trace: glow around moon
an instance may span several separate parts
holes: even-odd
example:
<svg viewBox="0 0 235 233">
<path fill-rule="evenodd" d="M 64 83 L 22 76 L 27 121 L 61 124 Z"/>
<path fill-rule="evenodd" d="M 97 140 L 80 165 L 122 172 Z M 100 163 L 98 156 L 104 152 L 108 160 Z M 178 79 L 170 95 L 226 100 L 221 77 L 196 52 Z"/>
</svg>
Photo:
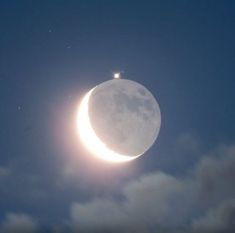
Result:
<svg viewBox="0 0 235 233">
<path fill-rule="evenodd" d="M 81 140 L 87 149 L 94 155 L 106 161 L 115 162 L 125 162 L 133 160 L 146 152 L 152 145 L 156 139 L 160 130 L 161 120 L 160 108 L 154 97 L 145 87 L 138 83 L 130 80 L 117 79 L 113 79 L 100 84 L 87 93 L 82 100 L 78 111 L 77 124 L 78 130 Z"/>
<path fill-rule="evenodd" d="M 94 88 L 88 92 L 81 101 L 78 113 L 77 122 L 78 131 L 81 139 L 86 148 L 94 155 L 97 157 L 110 162 L 125 162 L 130 161 L 140 156 L 140 155 L 134 156 L 136 157 L 130 156 L 132 157 L 129 156 L 117 153 L 109 148 L 107 147 L 105 143 L 101 141 L 94 131 L 91 125 L 89 116 L 88 111 L 89 103 L 89 99 L 94 89 Z"/>
</svg>

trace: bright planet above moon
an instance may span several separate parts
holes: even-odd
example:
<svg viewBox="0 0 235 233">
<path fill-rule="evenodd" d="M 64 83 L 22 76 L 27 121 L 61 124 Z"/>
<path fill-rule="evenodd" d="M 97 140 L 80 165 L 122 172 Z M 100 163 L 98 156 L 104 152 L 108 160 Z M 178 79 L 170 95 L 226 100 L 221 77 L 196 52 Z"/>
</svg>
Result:
<svg viewBox="0 0 235 233">
<path fill-rule="evenodd" d="M 149 90 L 137 82 L 125 79 L 114 79 L 102 83 L 90 90 L 83 98 L 80 104 L 77 119 L 77 124 L 78 130 L 81 140 L 87 149 L 95 156 L 109 162 L 125 162 L 133 160 L 142 155 L 153 145 L 158 136 L 161 124 L 161 115 L 159 106 L 156 100 Z"/>
</svg>

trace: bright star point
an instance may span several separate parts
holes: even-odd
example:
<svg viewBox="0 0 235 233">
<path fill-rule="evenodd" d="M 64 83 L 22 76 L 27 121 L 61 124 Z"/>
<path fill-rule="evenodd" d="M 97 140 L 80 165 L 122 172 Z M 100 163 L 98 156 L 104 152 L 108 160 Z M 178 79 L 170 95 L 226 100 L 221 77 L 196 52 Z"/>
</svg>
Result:
<svg viewBox="0 0 235 233">
<path fill-rule="evenodd" d="M 121 74 L 119 73 L 114 73 L 113 76 L 114 79 L 118 79 L 121 78 Z"/>
</svg>

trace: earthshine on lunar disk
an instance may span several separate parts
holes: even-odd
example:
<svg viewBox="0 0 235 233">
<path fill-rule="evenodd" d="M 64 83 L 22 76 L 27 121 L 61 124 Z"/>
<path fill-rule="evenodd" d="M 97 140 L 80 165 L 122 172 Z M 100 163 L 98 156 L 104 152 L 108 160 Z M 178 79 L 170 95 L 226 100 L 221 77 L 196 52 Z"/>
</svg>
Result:
<svg viewBox="0 0 235 233">
<path fill-rule="evenodd" d="M 157 138 L 160 129 L 161 121 L 161 115 L 159 105 L 153 96 L 145 87 L 138 83 L 130 80 L 122 79 L 114 79 L 102 83 L 89 91 L 84 97 L 81 102 L 79 108 L 77 120 L 77 124 L 78 130 L 81 140 L 87 149 L 94 155 L 106 161 L 115 162 L 125 162 L 133 160 L 145 153 L 150 148 Z"/>
</svg>

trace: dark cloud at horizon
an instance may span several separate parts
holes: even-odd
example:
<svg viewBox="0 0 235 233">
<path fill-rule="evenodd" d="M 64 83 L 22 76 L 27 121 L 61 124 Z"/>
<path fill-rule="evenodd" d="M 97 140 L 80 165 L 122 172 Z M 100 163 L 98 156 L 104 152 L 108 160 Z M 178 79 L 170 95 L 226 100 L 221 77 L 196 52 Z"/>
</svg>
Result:
<svg viewBox="0 0 235 233">
<path fill-rule="evenodd" d="M 154 232 L 160 229 L 170 232 L 179 229 L 183 232 L 193 231 L 194 232 L 230 232 L 235 230 L 234 219 L 235 221 L 235 191 L 234 182 L 235 172 L 234 168 L 235 164 L 235 146 L 221 148 L 214 152 L 219 154 L 219 158 L 207 157 L 203 157 L 191 175 L 179 178 L 160 172 L 146 174 L 126 185 L 122 191 L 123 200 L 116 200 L 111 197 L 102 199 L 97 198 L 86 203 L 74 203 L 71 207 L 71 219 L 78 231 L 87 230 L 94 232 L 98 229 L 102 231 L 112 232 L 116 229 L 125 229 L 118 232 Z"/>
<path fill-rule="evenodd" d="M 127 182 L 119 192 L 120 199 L 111 193 L 107 196 L 93 198 L 82 202 L 72 202 L 68 208 L 68 214 L 61 224 L 48 228 L 48 232 L 147 232 L 190 232 L 194 233 L 203 232 L 214 232 L 229 233 L 235 231 L 235 226 L 234 222 L 235 216 L 235 191 L 234 182 L 235 172 L 234 168 L 235 164 L 235 145 L 227 146 L 223 145 L 213 150 L 209 153 L 201 158 L 197 165 L 187 175 L 179 177 L 175 177 L 169 174 L 158 171 L 144 174 Z M 44 232 L 46 228 L 39 225 L 36 218 L 24 213 L 7 213 L 4 220 L 0 225 L 3 232 L 16 232 L 20 229 L 25 232 Z"/>
</svg>

